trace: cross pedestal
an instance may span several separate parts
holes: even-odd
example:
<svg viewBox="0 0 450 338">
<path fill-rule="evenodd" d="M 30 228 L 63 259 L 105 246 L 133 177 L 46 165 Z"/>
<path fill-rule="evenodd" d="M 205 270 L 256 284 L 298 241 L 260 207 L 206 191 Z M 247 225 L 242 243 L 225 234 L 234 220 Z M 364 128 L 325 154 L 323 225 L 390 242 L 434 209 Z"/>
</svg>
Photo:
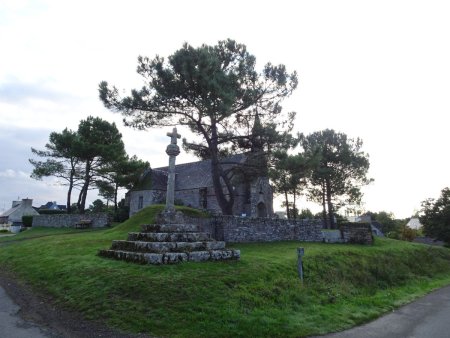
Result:
<svg viewBox="0 0 450 338">
<path fill-rule="evenodd" d="M 169 156 L 169 164 L 167 185 L 166 200 L 165 213 L 174 213 L 175 211 L 174 203 L 175 191 L 175 162 L 176 156 L 181 152 L 177 144 L 177 138 L 182 137 L 177 132 L 177 128 L 173 128 L 172 133 L 167 133 L 167 136 L 171 137 L 171 143 L 167 147 L 166 152 Z"/>
</svg>

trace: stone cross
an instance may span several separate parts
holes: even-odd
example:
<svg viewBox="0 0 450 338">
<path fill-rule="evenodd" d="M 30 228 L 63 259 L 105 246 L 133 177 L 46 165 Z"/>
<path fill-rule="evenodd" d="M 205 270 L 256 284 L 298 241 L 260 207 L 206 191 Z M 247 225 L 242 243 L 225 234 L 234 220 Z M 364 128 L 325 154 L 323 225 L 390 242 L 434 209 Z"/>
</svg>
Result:
<svg viewBox="0 0 450 338">
<path fill-rule="evenodd" d="M 166 199 L 166 203 L 165 212 L 171 213 L 175 211 L 174 203 L 175 191 L 175 160 L 176 156 L 181 152 L 177 144 L 177 138 L 182 137 L 177 132 L 177 128 L 173 128 L 172 133 L 167 133 L 167 136 L 171 137 L 171 143 L 167 147 L 166 152 L 169 156 L 169 164 L 167 186 Z"/>
<path fill-rule="evenodd" d="M 182 136 L 179 134 L 177 134 L 177 129 L 175 128 L 174 127 L 172 133 L 167 133 L 167 136 L 171 137 L 171 144 L 175 144 L 176 146 L 177 142 L 177 138 L 179 138 Z"/>
</svg>

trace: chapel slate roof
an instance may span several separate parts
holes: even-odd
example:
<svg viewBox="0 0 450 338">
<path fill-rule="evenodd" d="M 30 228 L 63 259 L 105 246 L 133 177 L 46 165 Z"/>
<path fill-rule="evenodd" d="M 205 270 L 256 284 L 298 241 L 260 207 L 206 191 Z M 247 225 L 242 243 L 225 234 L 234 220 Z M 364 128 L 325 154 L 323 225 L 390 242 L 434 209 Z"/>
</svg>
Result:
<svg viewBox="0 0 450 338">
<path fill-rule="evenodd" d="M 211 160 L 199 161 L 175 165 L 175 171 L 176 175 L 175 182 L 175 190 L 181 190 L 196 189 L 204 187 L 209 187 L 213 186 L 211 174 Z M 146 190 L 150 189 L 155 190 L 166 190 L 167 184 L 168 166 L 148 170 L 150 171 L 144 173 L 142 181 L 148 181 L 148 183 L 141 185 L 138 190 Z M 228 157 L 222 161 L 225 163 L 222 168 L 226 169 L 231 167 L 235 163 L 240 163 L 247 157 L 243 154 L 239 154 Z"/>
</svg>

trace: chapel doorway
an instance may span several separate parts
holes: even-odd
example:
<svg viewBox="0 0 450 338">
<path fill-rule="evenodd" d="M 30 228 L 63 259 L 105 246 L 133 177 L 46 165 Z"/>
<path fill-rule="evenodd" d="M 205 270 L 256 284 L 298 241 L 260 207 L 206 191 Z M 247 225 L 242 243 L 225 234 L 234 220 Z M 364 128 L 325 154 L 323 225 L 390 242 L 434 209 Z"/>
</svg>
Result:
<svg viewBox="0 0 450 338">
<path fill-rule="evenodd" d="M 259 202 L 257 206 L 257 217 L 258 217 L 262 218 L 267 217 L 267 210 L 265 204 L 263 202 Z"/>
</svg>

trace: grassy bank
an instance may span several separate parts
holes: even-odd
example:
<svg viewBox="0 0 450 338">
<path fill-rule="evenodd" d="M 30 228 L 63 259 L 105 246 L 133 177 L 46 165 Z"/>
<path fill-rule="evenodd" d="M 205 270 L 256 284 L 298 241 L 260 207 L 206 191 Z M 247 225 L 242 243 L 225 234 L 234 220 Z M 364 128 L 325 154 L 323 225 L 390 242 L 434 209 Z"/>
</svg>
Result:
<svg viewBox="0 0 450 338">
<path fill-rule="evenodd" d="M 14 237 L 16 241 L 0 247 L 0 268 L 9 270 L 38 289 L 49 293 L 60 305 L 82 312 L 88 318 L 102 320 L 115 327 L 134 332 L 146 332 L 157 336 L 184 337 L 227 337 L 234 336 L 297 337 L 345 329 L 373 318 L 442 285 L 450 284 L 450 250 L 378 238 L 373 246 L 333 245 L 293 242 L 233 245 L 241 250 L 241 260 L 237 262 L 192 263 L 169 266 L 143 266 L 96 257 L 97 250 L 109 247 L 112 239 L 125 239 L 128 231 L 136 231 L 141 223 L 149 223 L 160 208 L 147 208 L 123 224 L 109 230 L 73 233 L 68 230 L 59 230 L 54 234 L 18 241 L 23 236 L 33 237 L 33 229 Z M 305 248 L 304 266 L 305 280 L 303 286 L 298 279 L 296 249 L 299 245 Z"/>
</svg>

